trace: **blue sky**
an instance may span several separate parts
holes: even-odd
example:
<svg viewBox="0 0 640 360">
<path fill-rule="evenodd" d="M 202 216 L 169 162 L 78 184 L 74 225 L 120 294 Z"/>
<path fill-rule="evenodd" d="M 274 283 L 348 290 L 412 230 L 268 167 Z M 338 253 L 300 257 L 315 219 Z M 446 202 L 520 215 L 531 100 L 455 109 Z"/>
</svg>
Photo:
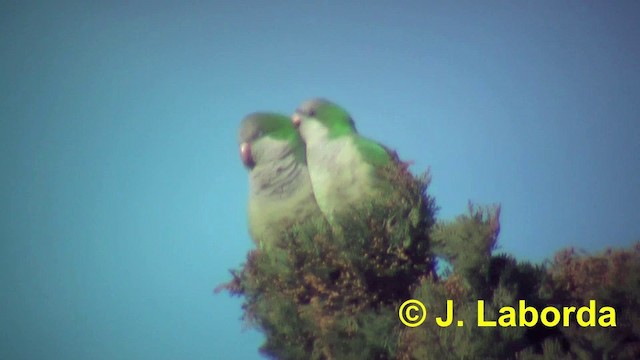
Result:
<svg viewBox="0 0 640 360">
<path fill-rule="evenodd" d="M 636 2 L 477 2 L 287 2 L 137 2 L 60 4 L 6 1 L 0 5 L 0 285 L 0 359 L 257 359 L 261 336 L 253 331 L 242 331 L 240 299 L 211 294 L 214 287 L 229 278 L 227 270 L 240 264 L 252 245 L 246 230 L 247 175 L 239 160 L 236 138 L 238 122 L 248 112 L 267 110 L 291 113 L 302 100 L 321 95 L 341 104 L 351 111 L 361 133 L 396 149 L 404 160 L 413 160 L 415 173 L 431 168 L 433 179 L 431 190 L 441 208 L 439 217 L 446 220 L 466 211 L 467 201 L 503 204 L 501 249 L 523 259 L 541 261 L 567 245 L 594 251 L 609 246 L 627 246 L 640 237 L 640 7 Z"/>
</svg>

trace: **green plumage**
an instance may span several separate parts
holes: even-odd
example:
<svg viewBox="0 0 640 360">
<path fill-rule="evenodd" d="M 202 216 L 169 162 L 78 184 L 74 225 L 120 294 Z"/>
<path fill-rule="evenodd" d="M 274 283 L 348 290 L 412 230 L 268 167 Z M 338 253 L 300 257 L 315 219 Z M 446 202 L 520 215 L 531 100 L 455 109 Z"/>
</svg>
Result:
<svg viewBox="0 0 640 360">
<path fill-rule="evenodd" d="M 287 116 L 273 113 L 255 113 L 247 116 L 241 123 L 239 134 L 239 143 L 241 147 L 241 155 L 249 171 L 250 188 L 248 209 L 249 231 L 255 243 L 261 247 L 270 247 L 280 242 L 286 229 L 294 224 L 312 217 L 323 217 L 316 203 L 306 165 L 304 144 Z"/>
<path fill-rule="evenodd" d="M 294 116 L 298 117 L 300 133 L 306 144 L 307 162 L 311 179 L 318 204 L 328 218 L 338 213 L 373 199 L 378 198 L 389 190 L 392 185 L 380 179 L 379 170 L 393 162 L 390 152 L 383 146 L 358 134 L 353 121 L 348 112 L 340 106 L 325 99 L 313 99 L 305 102 L 299 107 Z"/>
</svg>

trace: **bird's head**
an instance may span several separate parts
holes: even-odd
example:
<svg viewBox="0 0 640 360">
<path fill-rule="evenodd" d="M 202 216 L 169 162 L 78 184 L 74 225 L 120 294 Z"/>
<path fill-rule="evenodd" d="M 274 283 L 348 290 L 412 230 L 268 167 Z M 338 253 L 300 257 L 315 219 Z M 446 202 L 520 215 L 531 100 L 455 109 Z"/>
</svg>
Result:
<svg viewBox="0 0 640 360">
<path fill-rule="evenodd" d="M 301 144 L 301 140 L 289 118 L 285 115 L 274 113 L 262 112 L 258 112 L 247 115 L 241 122 L 238 140 L 241 161 L 250 170 L 258 164 L 280 158 L 294 150 Z"/>
<path fill-rule="evenodd" d="M 303 102 L 293 114 L 291 120 L 295 127 L 298 128 L 303 139 L 307 142 L 318 136 L 322 136 L 321 132 L 325 134 L 329 137 L 337 137 L 342 135 L 356 133 L 355 125 L 349 113 L 342 107 L 324 98 L 315 98 Z"/>
</svg>

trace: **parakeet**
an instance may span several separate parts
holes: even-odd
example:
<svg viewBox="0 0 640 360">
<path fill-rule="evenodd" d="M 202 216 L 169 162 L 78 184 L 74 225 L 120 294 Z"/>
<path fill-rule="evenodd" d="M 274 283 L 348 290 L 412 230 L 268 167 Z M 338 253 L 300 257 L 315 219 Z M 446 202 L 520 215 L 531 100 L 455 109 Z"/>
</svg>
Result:
<svg viewBox="0 0 640 360">
<path fill-rule="evenodd" d="M 247 115 L 241 122 L 239 136 L 240 156 L 249 173 L 250 188 L 248 209 L 249 231 L 255 243 L 261 248 L 269 248 L 280 241 L 284 232 L 293 224 L 312 217 L 324 217 L 315 200 L 305 158 L 305 147 L 303 142 L 288 116 L 275 113 L 258 112 Z"/>
<path fill-rule="evenodd" d="M 378 177 L 375 169 L 388 165 L 393 159 L 389 150 L 376 142 L 359 135 L 352 119 L 348 112 L 338 105 L 326 99 L 317 98 L 303 102 L 292 116 L 292 122 L 298 129 L 306 145 L 307 164 L 317 203 L 327 218 L 331 219 L 336 213 L 356 206 L 364 200 L 371 200 L 390 190 L 391 185 Z"/>
</svg>

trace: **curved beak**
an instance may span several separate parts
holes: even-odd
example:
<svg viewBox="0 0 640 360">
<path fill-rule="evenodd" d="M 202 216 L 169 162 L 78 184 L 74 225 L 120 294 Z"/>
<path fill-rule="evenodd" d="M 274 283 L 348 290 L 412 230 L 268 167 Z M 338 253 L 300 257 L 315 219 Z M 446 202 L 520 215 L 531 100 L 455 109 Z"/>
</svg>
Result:
<svg viewBox="0 0 640 360">
<path fill-rule="evenodd" d="M 250 144 L 246 142 L 243 142 L 240 146 L 240 156 L 243 163 L 246 167 L 251 168 L 255 165 L 254 161 L 252 157 L 251 148 Z"/>
<path fill-rule="evenodd" d="M 292 122 L 295 128 L 298 128 L 300 125 L 302 120 L 301 116 L 297 113 L 294 113 L 291 118 L 292 120 Z"/>
</svg>

